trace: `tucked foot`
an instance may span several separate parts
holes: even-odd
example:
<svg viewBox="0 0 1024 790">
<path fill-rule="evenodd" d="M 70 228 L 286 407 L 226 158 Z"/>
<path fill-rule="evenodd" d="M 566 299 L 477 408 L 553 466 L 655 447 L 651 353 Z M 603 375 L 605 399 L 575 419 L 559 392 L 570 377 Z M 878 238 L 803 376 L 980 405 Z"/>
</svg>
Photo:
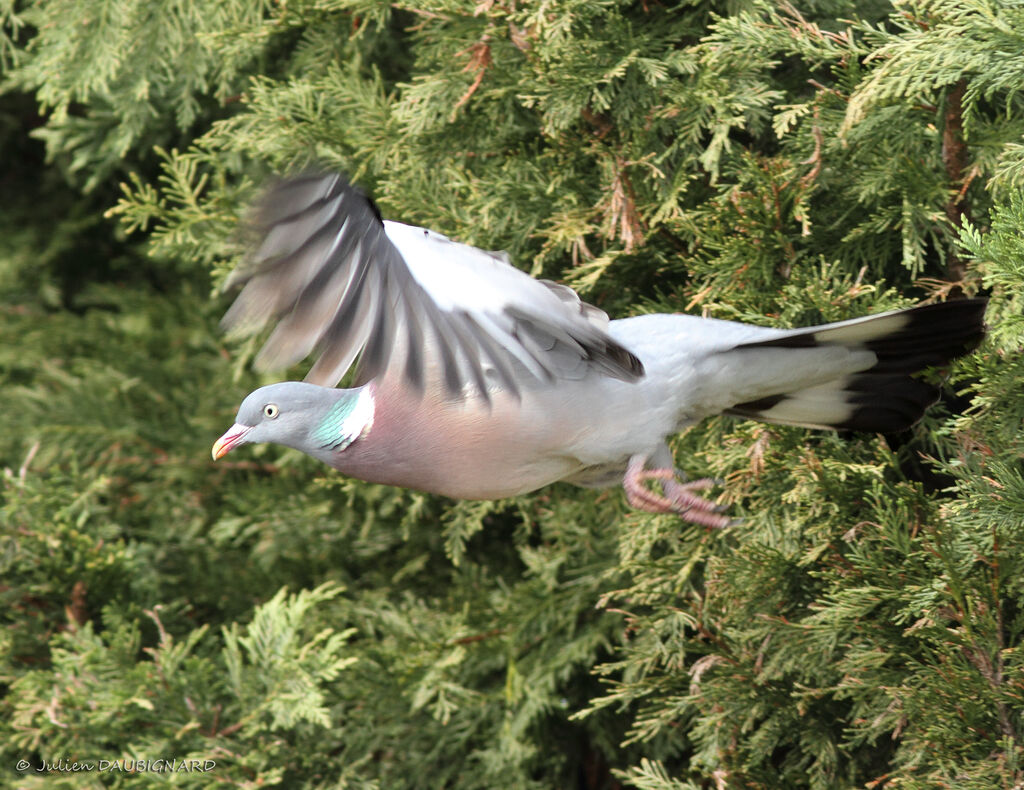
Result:
<svg viewBox="0 0 1024 790">
<path fill-rule="evenodd" d="M 660 513 L 675 513 L 688 522 L 711 528 L 722 528 L 732 525 L 735 521 L 722 514 L 723 507 L 691 492 L 706 490 L 718 483 L 709 477 L 687 482 L 680 481 L 678 472 L 673 469 L 645 469 L 646 457 L 637 455 L 630 459 L 623 483 L 628 502 L 633 507 L 647 512 Z M 651 480 L 660 481 L 664 494 L 659 494 L 647 487 L 646 483 Z"/>
</svg>

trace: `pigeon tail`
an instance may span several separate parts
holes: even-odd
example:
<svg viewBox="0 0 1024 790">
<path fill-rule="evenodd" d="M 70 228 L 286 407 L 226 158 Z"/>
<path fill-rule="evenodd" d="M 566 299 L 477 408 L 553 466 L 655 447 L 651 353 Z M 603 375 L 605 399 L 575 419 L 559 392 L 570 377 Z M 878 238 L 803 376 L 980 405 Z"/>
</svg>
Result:
<svg viewBox="0 0 1024 790">
<path fill-rule="evenodd" d="M 772 339 L 739 345 L 733 350 L 837 348 L 875 353 L 875 364 L 844 376 L 806 386 L 795 386 L 732 406 L 723 413 L 773 423 L 809 427 L 889 433 L 905 430 L 918 421 L 928 407 L 938 399 L 938 388 L 912 377 L 928 367 L 941 366 L 972 351 L 984 338 L 985 299 L 963 299 L 789 332 Z"/>
</svg>

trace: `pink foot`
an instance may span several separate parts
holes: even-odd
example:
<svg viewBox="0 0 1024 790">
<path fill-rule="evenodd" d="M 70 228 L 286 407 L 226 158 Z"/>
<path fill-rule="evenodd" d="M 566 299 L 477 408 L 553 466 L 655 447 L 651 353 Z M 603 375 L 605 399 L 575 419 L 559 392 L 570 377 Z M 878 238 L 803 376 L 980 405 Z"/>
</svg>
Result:
<svg viewBox="0 0 1024 790">
<path fill-rule="evenodd" d="M 678 479 L 675 469 L 644 469 L 647 458 L 639 455 L 630 459 L 623 483 L 628 502 L 633 507 L 647 512 L 660 513 L 676 513 L 686 521 L 710 528 L 723 528 L 734 524 L 733 520 L 721 514 L 722 507 L 690 492 L 705 490 L 712 487 L 716 481 L 706 478 L 684 483 Z M 656 480 L 661 482 L 664 495 L 654 492 L 644 484 L 650 480 Z"/>
</svg>

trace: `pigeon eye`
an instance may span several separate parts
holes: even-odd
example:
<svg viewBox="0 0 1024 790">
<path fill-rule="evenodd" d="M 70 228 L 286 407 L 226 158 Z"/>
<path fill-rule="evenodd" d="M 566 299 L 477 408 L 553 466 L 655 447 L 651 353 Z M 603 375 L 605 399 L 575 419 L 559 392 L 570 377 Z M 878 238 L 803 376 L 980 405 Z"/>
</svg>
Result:
<svg viewBox="0 0 1024 790">
<path fill-rule="evenodd" d="M 269 419 L 274 419 L 278 416 L 279 412 L 279 407 L 275 404 L 271 403 L 264 406 L 263 411 L 264 416 Z"/>
</svg>

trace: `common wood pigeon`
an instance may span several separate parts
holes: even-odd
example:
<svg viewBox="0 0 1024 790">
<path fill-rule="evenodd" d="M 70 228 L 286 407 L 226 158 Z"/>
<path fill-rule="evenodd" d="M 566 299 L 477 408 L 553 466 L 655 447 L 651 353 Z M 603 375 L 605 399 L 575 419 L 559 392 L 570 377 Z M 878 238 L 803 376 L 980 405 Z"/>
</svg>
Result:
<svg viewBox="0 0 1024 790">
<path fill-rule="evenodd" d="M 677 513 L 688 521 L 712 528 L 731 524 L 718 505 L 694 493 L 713 486 L 712 480 L 682 481 L 665 439 L 709 415 L 728 414 L 777 424 L 891 433 L 911 426 L 937 397 L 937 388 L 911 377 L 924 368 L 944 364 L 972 350 L 984 336 L 985 299 L 962 299 L 801 329 L 776 329 L 680 314 L 652 314 L 612 321 L 566 286 L 532 278 L 512 266 L 505 254 L 478 250 L 430 230 L 381 219 L 373 202 L 339 175 L 309 174 L 280 181 L 267 192 L 255 210 L 256 250 L 226 284 L 244 287 L 222 322 L 228 329 L 248 334 L 277 321 L 257 361 L 265 369 L 285 367 L 315 352 L 318 357 L 304 382 L 282 382 L 257 389 L 243 400 L 234 425 L 212 446 L 214 460 L 245 443 L 272 442 L 298 449 L 355 478 L 469 499 L 501 498 L 526 493 L 559 480 L 597 488 L 622 482 L 630 505 L 647 511 Z M 334 388 L 358 356 L 354 388 Z"/>
</svg>

